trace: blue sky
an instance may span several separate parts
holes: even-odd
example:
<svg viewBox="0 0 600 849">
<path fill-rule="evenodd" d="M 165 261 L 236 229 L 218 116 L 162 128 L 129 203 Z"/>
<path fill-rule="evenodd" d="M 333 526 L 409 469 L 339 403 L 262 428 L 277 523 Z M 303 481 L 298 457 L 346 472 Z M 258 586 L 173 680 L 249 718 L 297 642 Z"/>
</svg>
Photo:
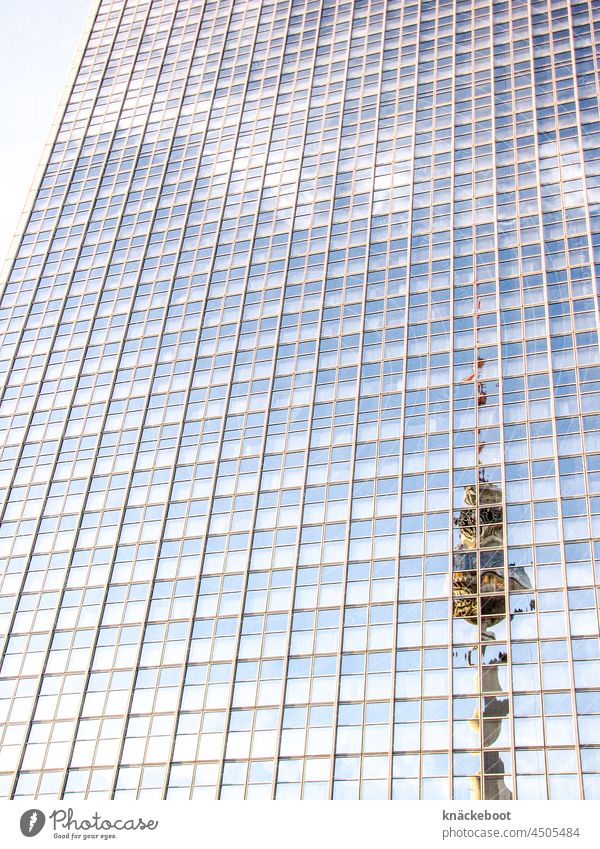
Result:
<svg viewBox="0 0 600 849">
<path fill-rule="evenodd" d="M 3 265 L 15 233 L 60 100 L 90 11 L 96 4 L 96 0 L 0 0 L 0 114 L 2 118 L 2 131 L 0 135 L 0 270 Z"/>
</svg>

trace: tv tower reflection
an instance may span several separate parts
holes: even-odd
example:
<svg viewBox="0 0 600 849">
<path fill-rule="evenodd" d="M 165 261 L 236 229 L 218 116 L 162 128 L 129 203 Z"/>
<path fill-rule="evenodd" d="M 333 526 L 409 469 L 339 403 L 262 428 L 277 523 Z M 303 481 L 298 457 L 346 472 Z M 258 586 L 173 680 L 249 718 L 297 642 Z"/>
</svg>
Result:
<svg viewBox="0 0 600 849">
<path fill-rule="evenodd" d="M 512 800 L 510 753 L 510 702 L 507 679 L 508 642 L 507 613 L 510 593 L 531 590 L 531 583 L 523 567 L 507 563 L 505 541 L 505 512 L 501 485 L 491 480 L 482 460 L 485 443 L 479 423 L 480 410 L 489 402 L 484 376 L 486 360 L 476 352 L 475 369 L 463 382 L 472 382 L 474 386 L 476 420 L 476 466 L 472 481 L 463 487 L 463 505 L 454 516 L 455 540 L 452 562 L 452 594 L 454 678 L 453 696 L 455 708 L 455 751 L 464 749 L 464 762 L 479 764 L 479 769 L 469 775 L 468 785 L 471 799 Z M 468 719 L 464 713 L 473 710 Z M 478 318 L 480 306 L 478 302 L 476 312 Z"/>
</svg>

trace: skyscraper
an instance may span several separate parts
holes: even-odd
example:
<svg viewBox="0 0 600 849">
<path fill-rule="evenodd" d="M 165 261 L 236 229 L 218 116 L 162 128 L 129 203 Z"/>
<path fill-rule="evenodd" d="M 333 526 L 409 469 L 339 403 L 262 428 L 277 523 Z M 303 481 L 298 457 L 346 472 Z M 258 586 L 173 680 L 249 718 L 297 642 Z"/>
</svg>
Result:
<svg viewBox="0 0 600 849">
<path fill-rule="evenodd" d="M 101 0 L 0 304 L 2 328 L 0 618 L 2 626 L 0 790 L 7 797 L 523 799 L 600 799 L 600 655 L 596 557 L 600 559 L 600 378 L 598 283 L 600 272 L 600 7 L 583 0 Z"/>
</svg>

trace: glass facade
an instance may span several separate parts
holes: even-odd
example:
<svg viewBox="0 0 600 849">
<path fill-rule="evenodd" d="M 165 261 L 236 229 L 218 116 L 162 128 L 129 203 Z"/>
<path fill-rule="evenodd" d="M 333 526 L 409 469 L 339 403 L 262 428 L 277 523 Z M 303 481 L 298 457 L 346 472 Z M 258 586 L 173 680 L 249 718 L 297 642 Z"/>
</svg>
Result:
<svg viewBox="0 0 600 849">
<path fill-rule="evenodd" d="M 580 0 L 101 0 L 0 304 L 1 331 L 0 794 L 10 798 L 600 799 L 600 657 L 598 601 L 600 550 L 600 378 L 598 280 L 600 273 L 600 5 Z"/>
</svg>

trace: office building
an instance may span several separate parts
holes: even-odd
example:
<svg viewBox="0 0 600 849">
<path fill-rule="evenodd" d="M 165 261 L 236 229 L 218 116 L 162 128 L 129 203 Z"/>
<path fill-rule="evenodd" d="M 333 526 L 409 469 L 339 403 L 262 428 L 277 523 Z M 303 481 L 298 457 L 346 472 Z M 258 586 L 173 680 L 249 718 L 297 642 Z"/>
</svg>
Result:
<svg viewBox="0 0 600 849">
<path fill-rule="evenodd" d="M 600 273 L 600 6 L 581 0 L 101 0 L 2 295 L 0 619 L 2 624 L 0 792 L 8 798 L 600 799 L 600 654 L 597 587 L 600 552 L 600 378 L 598 280 Z"/>
</svg>

